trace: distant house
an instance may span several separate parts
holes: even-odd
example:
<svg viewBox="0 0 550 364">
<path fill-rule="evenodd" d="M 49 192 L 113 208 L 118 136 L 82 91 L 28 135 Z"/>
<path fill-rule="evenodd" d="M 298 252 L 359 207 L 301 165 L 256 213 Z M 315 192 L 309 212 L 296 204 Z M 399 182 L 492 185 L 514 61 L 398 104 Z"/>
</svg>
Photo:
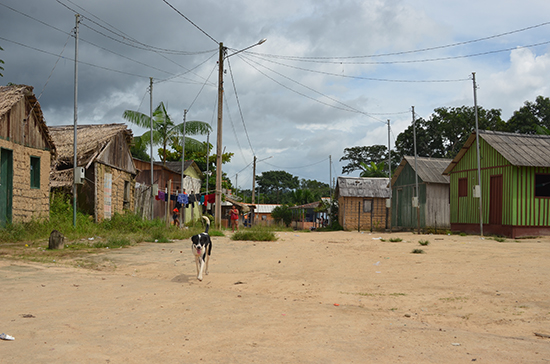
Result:
<svg viewBox="0 0 550 364">
<path fill-rule="evenodd" d="M 133 138 L 132 133 L 124 124 L 104 124 L 100 125 L 77 125 L 77 166 L 85 168 L 85 180 L 77 189 L 77 208 L 93 216 L 96 222 L 111 218 L 114 213 L 122 213 L 126 211 L 133 211 L 134 203 L 135 178 L 137 173 L 130 151 L 130 146 Z M 51 172 L 51 190 L 72 193 L 74 154 L 74 125 L 68 126 L 53 126 L 48 129 L 57 147 L 58 155 Z"/>
<path fill-rule="evenodd" d="M 182 166 L 181 162 L 166 162 L 164 166 L 162 162 L 153 162 L 153 184 L 158 185 L 158 190 L 168 194 L 168 186 L 170 181 L 170 194 L 175 195 L 181 192 L 181 174 Z M 192 160 L 187 160 L 184 165 L 183 191 L 189 195 L 199 195 L 200 202 L 201 189 L 203 174 L 197 164 Z M 151 186 L 151 162 L 134 158 L 134 162 L 139 172 L 136 180 L 141 186 Z M 154 207 L 154 218 L 165 218 L 167 209 L 170 217 L 175 206 L 175 201 L 170 201 L 169 206 L 163 201 L 155 200 Z M 185 210 L 185 222 L 199 219 L 202 215 L 202 207 L 198 204 L 193 204 L 193 206 L 189 205 Z M 137 213 L 143 213 L 145 217 L 150 215 L 150 205 L 146 202 L 144 210 Z M 147 196 L 150 191 L 147 187 L 147 193 L 144 189 L 140 188 L 145 194 L 144 198 L 140 198 L 137 200 L 148 200 Z"/>
<path fill-rule="evenodd" d="M 56 148 L 46 125 L 41 108 L 33 92 L 33 87 L 22 85 L 0 87 L 0 227 L 13 222 L 27 222 L 33 219 L 49 218 L 50 166 L 56 155 Z"/>
<path fill-rule="evenodd" d="M 335 193 L 339 208 L 339 224 L 346 230 L 383 230 L 389 227 L 388 209 L 386 206 L 386 201 L 390 196 L 389 180 L 386 178 L 368 178 L 346 177 L 338 177 Z"/>
<path fill-rule="evenodd" d="M 327 218 L 327 214 L 324 212 L 315 211 L 320 207 L 323 206 L 323 201 L 318 201 L 310 203 L 296 206 L 289 207 L 293 213 L 293 223 L 294 228 L 299 230 L 310 229 L 321 227 L 321 223 L 320 219 L 323 218 L 323 222 Z"/>
<path fill-rule="evenodd" d="M 392 227 L 407 229 L 416 229 L 419 224 L 421 229 L 450 229 L 450 177 L 442 174 L 452 161 L 451 159 L 417 157 L 405 156 L 394 173 L 391 181 L 392 189 Z M 413 196 L 418 196 L 418 202 L 419 210 L 413 206 Z M 418 194 L 415 193 L 416 187 L 416 174 L 418 174 Z"/>
<path fill-rule="evenodd" d="M 281 206 L 278 204 L 256 204 L 254 211 L 254 221 L 256 225 L 270 226 L 275 223 L 271 213 L 276 207 Z"/>
<path fill-rule="evenodd" d="M 529 135 L 488 131 L 479 131 L 481 170 L 481 190 L 483 225 L 484 234 L 504 235 L 513 238 L 527 236 L 546 235 L 550 234 L 550 136 L 540 135 Z M 476 137 L 475 131 L 465 143 L 461 150 L 444 172 L 450 176 L 451 200 L 451 230 L 480 234 L 480 217 L 479 200 L 473 186 L 478 185 L 477 168 Z"/>
</svg>

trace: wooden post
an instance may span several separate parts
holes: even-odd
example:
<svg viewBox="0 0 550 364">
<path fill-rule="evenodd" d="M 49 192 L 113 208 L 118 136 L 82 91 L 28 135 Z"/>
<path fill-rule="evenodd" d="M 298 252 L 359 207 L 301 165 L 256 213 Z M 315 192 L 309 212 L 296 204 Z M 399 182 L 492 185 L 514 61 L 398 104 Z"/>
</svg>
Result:
<svg viewBox="0 0 550 364">
<path fill-rule="evenodd" d="M 359 200 L 358 207 L 358 232 L 360 232 L 360 224 L 361 208 L 361 202 L 363 201 Z"/>
</svg>

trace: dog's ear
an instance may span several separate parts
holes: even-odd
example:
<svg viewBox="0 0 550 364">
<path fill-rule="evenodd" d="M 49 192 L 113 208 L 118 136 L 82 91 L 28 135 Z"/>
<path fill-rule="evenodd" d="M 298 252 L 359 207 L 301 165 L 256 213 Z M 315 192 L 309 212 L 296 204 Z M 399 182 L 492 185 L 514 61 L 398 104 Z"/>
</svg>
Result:
<svg viewBox="0 0 550 364">
<path fill-rule="evenodd" d="M 198 235 L 195 235 L 191 237 L 192 242 L 193 244 L 197 244 L 199 239 Z"/>
</svg>

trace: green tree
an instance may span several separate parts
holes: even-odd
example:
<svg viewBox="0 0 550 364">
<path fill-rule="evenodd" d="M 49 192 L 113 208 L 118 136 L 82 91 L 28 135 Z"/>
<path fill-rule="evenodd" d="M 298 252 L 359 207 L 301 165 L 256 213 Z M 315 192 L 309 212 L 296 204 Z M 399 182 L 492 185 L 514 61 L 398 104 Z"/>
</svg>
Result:
<svg viewBox="0 0 550 364">
<path fill-rule="evenodd" d="M 417 152 L 419 156 L 427 157 L 446 158 L 454 158 L 467 139 L 475 128 L 475 107 L 462 106 L 455 108 L 436 108 L 428 120 L 420 119 L 416 120 L 416 128 Z M 498 109 L 492 109 L 488 110 L 478 107 L 478 122 L 480 130 L 506 131 L 506 124 L 501 118 L 501 111 Z M 406 155 L 414 155 L 413 125 L 410 125 L 406 130 L 398 135 L 396 142 L 397 160 L 399 160 Z"/>
<path fill-rule="evenodd" d="M 159 154 L 164 165 L 166 161 L 168 151 L 167 148 L 169 143 L 179 136 L 183 135 L 183 123 L 179 124 L 174 123 L 168 113 L 162 101 L 153 112 L 153 145 L 160 145 Z M 187 135 L 196 135 L 200 134 L 204 135 L 211 131 L 211 126 L 207 123 L 196 121 L 190 121 L 185 123 L 186 140 L 186 150 L 189 143 L 190 148 L 202 148 L 202 143 L 194 139 L 187 137 Z M 134 124 L 144 128 L 150 129 L 150 116 L 136 111 L 126 110 L 123 114 L 123 118 Z M 151 135 L 149 130 L 139 137 L 141 139 L 141 143 L 147 146 L 151 144 Z"/>
<path fill-rule="evenodd" d="M 298 177 L 292 175 L 284 171 L 269 171 L 263 172 L 261 176 L 256 176 L 256 181 L 263 193 L 276 195 L 276 203 L 280 203 L 281 199 L 281 195 L 295 189 L 299 187 L 299 181 Z"/>
<path fill-rule="evenodd" d="M 361 172 L 360 177 L 388 177 L 388 171 L 384 162 L 381 162 L 377 164 L 372 161 L 371 160 L 370 165 L 366 165 L 365 163 L 361 163 L 364 170 Z"/>
<path fill-rule="evenodd" d="M 311 190 L 307 189 L 295 189 L 297 190 L 290 191 L 288 194 L 290 202 L 295 205 L 302 205 L 321 200 L 319 195 L 314 194 Z"/>
<path fill-rule="evenodd" d="M 527 101 L 524 104 L 519 110 L 515 111 L 507 123 L 507 131 L 516 133 L 529 134 L 537 134 L 537 126 L 541 126 L 546 128 L 550 128 L 550 100 L 548 97 L 538 96 L 534 103 Z"/>
<path fill-rule="evenodd" d="M 371 146 L 358 146 L 344 149 L 344 156 L 339 161 L 350 161 L 342 169 L 342 174 L 348 174 L 355 171 L 366 171 L 366 166 L 370 166 L 372 162 L 377 165 L 381 163 L 386 163 L 388 159 L 388 150 L 386 146 L 382 145 L 375 145 Z M 399 163 L 399 161 L 392 152 L 392 171 L 396 168 Z"/>
<path fill-rule="evenodd" d="M 133 157 L 146 161 L 150 161 L 151 159 L 147 152 L 147 147 L 143 142 L 142 144 L 142 139 L 139 137 L 134 137 L 133 139 L 133 143 L 130 150 Z"/>
<path fill-rule="evenodd" d="M 315 195 L 319 197 L 330 197 L 330 188 L 329 184 L 315 180 L 301 179 L 300 182 L 299 188 L 305 190 L 309 190 Z"/>
<path fill-rule="evenodd" d="M 292 215 L 293 217 L 292 211 L 288 205 L 282 204 L 284 205 L 278 206 L 276 207 L 272 210 L 271 215 L 276 222 L 279 223 L 282 221 L 285 225 L 286 227 L 290 226 L 290 225 L 292 221 Z"/>
</svg>

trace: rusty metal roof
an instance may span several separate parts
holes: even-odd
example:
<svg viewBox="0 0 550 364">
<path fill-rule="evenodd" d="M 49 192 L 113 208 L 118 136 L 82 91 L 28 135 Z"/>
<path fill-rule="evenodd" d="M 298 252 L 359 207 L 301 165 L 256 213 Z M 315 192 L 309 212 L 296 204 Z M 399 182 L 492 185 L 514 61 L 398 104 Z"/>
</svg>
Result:
<svg viewBox="0 0 550 364">
<path fill-rule="evenodd" d="M 388 186 L 389 182 L 387 178 L 372 178 L 350 177 L 337 177 L 336 195 L 344 197 L 366 197 L 385 198 L 389 198 L 391 192 Z"/>
<path fill-rule="evenodd" d="M 550 136 L 546 135 L 539 135 L 521 134 L 491 131 L 479 131 L 479 137 L 484 140 L 514 166 L 537 167 L 550 167 Z M 455 166 L 475 142 L 476 136 L 474 131 L 465 143 L 461 150 L 444 171 L 445 174 L 449 174 Z"/>
<path fill-rule="evenodd" d="M 452 161 L 451 159 L 438 158 L 416 157 L 416 169 L 419 177 L 423 182 L 428 183 L 450 184 L 450 177 L 442 174 Z M 415 172 L 415 156 L 404 156 L 400 164 L 394 173 L 391 182 L 393 186 L 406 164 L 409 164 Z"/>
</svg>

